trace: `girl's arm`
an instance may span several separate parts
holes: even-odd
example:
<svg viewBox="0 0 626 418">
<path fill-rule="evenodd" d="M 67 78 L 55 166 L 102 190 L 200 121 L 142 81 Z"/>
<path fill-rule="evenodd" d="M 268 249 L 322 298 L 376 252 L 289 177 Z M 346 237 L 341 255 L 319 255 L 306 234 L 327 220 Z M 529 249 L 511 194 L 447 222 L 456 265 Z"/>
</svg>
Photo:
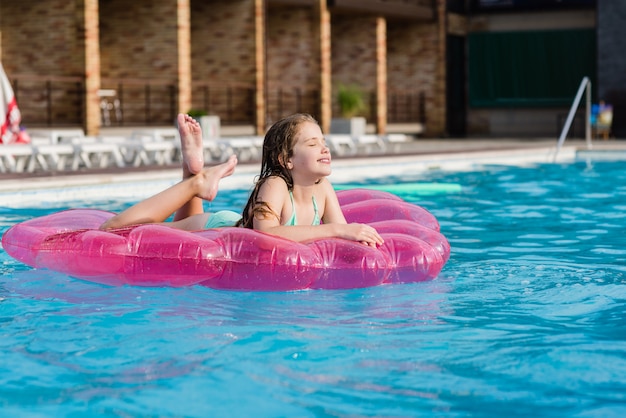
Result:
<svg viewBox="0 0 626 418">
<path fill-rule="evenodd" d="M 258 199 L 266 203 L 268 207 L 276 216 L 269 215 L 261 219 L 258 217 L 254 217 L 254 229 L 298 242 L 319 239 L 337 237 L 360 242 L 374 247 L 383 243 L 382 239 L 374 228 L 365 224 L 347 224 L 340 207 L 335 193 L 330 183 L 324 180 L 325 204 L 324 213 L 322 217 L 324 224 L 320 225 L 306 225 L 286 226 L 281 224 L 281 215 L 289 199 L 289 192 L 283 180 L 276 178 L 267 180 L 259 192 Z"/>
</svg>

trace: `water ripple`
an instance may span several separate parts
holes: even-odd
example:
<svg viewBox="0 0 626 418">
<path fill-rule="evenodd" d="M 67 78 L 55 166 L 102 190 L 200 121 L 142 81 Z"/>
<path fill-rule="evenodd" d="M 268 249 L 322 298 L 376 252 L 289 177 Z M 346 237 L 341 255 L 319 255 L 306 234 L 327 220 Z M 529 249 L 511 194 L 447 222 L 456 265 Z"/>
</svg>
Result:
<svg viewBox="0 0 626 418">
<path fill-rule="evenodd" d="M 452 244 L 452 256 L 439 277 L 431 282 L 351 290 L 261 293 L 217 291 L 199 286 L 177 289 L 102 286 L 22 265 L 0 251 L 0 347 L 3 353 L 0 402 L 6 416 L 356 416 L 622 416 L 626 399 L 626 258 L 621 221 L 626 215 L 626 174 L 621 163 L 580 163 L 524 167 L 486 166 L 476 171 L 407 173 L 409 179 L 463 184 L 461 193 L 429 196 L 407 195 L 407 199 L 423 205 L 439 218 L 442 231 Z M 0 232 L 22 220 L 58 209 L 42 207 L 0 210 Z M 206 205 L 209 211 L 242 206 L 248 191 L 240 190 Z M 109 210 L 122 210 L 131 202 L 80 202 Z"/>
</svg>

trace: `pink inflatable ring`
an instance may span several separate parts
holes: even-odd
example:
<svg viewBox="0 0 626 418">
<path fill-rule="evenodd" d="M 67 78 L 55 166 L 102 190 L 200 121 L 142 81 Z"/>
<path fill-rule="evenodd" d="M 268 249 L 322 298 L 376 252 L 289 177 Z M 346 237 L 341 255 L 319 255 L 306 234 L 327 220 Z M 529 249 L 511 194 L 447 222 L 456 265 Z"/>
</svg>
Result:
<svg viewBox="0 0 626 418">
<path fill-rule="evenodd" d="M 2 237 L 2 245 L 8 254 L 29 266 L 49 269 L 82 279 L 109 285 L 166 286 L 187 286 L 199 284 L 217 289 L 279 291 L 314 288 L 335 289 L 368 287 L 388 283 L 415 282 L 433 279 L 439 274 L 450 254 L 450 246 L 439 230 L 439 225 L 434 216 L 421 207 L 405 202 L 395 195 L 380 191 L 355 189 L 337 192 L 347 222 L 368 223 L 377 229 L 386 242 L 380 248 L 371 248 L 356 242 L 335 238 L 299 243 L 249 229 L 232 227 L 191 232 L 158 225 L 142 225 L 104 232 L 97 228 L 113 213 L 91 209 L 73 209 L 29 220 L 11 227 Z"/>
</svg>

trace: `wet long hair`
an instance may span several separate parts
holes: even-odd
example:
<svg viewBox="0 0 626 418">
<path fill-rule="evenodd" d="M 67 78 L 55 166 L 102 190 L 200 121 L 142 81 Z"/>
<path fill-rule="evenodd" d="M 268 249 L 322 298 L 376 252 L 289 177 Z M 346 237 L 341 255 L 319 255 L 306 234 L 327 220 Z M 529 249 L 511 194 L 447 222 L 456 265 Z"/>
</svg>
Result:
<svg viewBox="0 0 626 418">
<path fill-rule="evenodd" d="M 302 124 L 308 122 L 319 124 L 310 114 L 297 113 L 280 120 L 272 125 L 264 137 L 261 168 L 260 174 L 257 178 L 252 192 L 242 214 L 242 218 L 237 225 L 252 229 L 254 218 L 263 219 L 274 217 L 278 218 L 281 216 L 271 210 L 267 203 L 258 199 L 259 190 L 269 177 L 281 177 L 285 182 L 289 190 L 293 190 L 293 181 L 290 170 L 286 167 L 287 162 L 292 156 L 295 143 L 295 138 Z"/>
</svg>

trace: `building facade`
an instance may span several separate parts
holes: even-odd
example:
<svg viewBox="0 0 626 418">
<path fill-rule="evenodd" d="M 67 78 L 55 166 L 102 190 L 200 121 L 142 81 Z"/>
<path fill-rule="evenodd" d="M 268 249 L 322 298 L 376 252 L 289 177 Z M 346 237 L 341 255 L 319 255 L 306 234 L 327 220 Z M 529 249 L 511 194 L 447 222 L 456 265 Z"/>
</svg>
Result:
<svg viewBox="0 0 626 418">
<path fill-rule="evenodd" d="M 25 0 L 21 2 L 2 0 L 0 4 L 0 57 L 16 92 L 26 125 L 82 124 L 88 133 L 97 133 L 103 123 L 101 106 L 115 107 L 110 124 L 138 125 L 171 124 L 177 112 L 199 111 L 218 115 L 224 124 L 250 124 L 261 134 L 272 121 L 295 111 L 309 112 L 316 116 L 327 131 L 332 117 L 338 113 L 336 93 L 341 83 L 357 85 L 366 97 L 368 122 L 380 132 L 386 131 L 388 123 L 423 124 L 432 135 L 442 131 L 443 47 L 439 41 L 443 29 L 445 0 L 373 0 L 357 2 L 346 0 L 148 0 L 129 2 L 122 0 Z"/>
<path fill-rule="evenodd" d="M 98 133 L 102 125 L 171 125 L 178 112 L 218 114 L 223 124 L 249 125 L 260 135 L 273 121 L 296 111 L 312 113 L 328 133 L 331 119 L 340 115 L 337 93 L 341 85 L 358 86 L 366 100 L 365 118 L 377 132 L 422 130 L 424 136 L 501 136 L 556 137 L 583 75 L 592 78 L 594 101 L 605 98 L 615 103 L 618 124 L 626 65 L 621 49 L 626 37 L 626 4 L 617 0 L 491 0 L 141 0 L 130 2 L 122 0 L 0 0 L 0 59 L 12 83 L 27 126 L 81 125 L 90 134 Z"/>
<path fill-rule="evenodd" d="M 486 134 L 493 136 L 544 137 L 557 137 L 582 80 L 586 76 L 592 81 L 593 91 L 598 87 L 596 72 L 597 54 L 596 30 L 598 26 L 595 0 L 506 0 L 472 0 L 467 16 L 467 113 L 466 124 L 469 135 Z M 579 114 L 575 126 L 581 136 L 584 129 L 583 111 Z"/>
</svg>

